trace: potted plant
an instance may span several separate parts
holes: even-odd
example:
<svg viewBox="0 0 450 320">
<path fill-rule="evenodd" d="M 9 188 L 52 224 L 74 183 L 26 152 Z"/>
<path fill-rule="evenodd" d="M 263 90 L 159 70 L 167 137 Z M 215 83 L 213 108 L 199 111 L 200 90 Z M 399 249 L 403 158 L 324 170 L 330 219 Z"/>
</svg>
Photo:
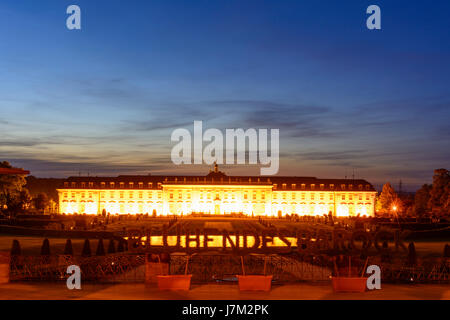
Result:
<svg viewBox="0 0 450 320">
<path fill-rule="evenodd" d="M 188 291 L 190 288 L 192 274 L 187 274 L 189 261 L 189 255 L 187 258 L 184 275 L 156 275 L 159 290 L 183 290 Z"/>
<path fill-rule="evenodd" d="M 266 271 L 267 257 L 265 257 L 264 262 L 264 270 L 263 275 L 245 275 L 244 261 L 242 255 L 241 257 L 242 275 L 237 275 L 239 287 L 240 291 L 271 291 L 271 284 L 273 276 L 271 275 L 266 275 Z"/>
<path fill-rule="evenodd" d="M 366 261 L 360 277 L 356 274 L 352 274 L 351 257 L 349 256 L 348 272 L 339 272 L 335 259 L 333 259 L 336 276 L 332 276 L 332 281 L 333 291 L 338 293 L 343 292 L 365 292 L 366 289 L 367 277 L 364 277 L 365 270 L 368 262 L 368 257 Z"/>
</svg>

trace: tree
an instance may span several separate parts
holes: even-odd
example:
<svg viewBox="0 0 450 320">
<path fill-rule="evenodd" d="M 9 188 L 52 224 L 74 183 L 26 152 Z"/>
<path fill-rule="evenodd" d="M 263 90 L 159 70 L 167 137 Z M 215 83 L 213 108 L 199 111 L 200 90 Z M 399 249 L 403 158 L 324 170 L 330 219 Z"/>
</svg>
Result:
<svg viewBox="0 0 450 320">
<path fill-rule="evenodd" d="M 430 192 L 430 197 L 428 203 L 428 207 L 435 213 L 440 214 L 444 213 L 448 213 L 449 208 L 450 186 L 450 172 L 446 169 L 436 169 L 434 172 L 432 188 Z"/>
<path fill-rule="evenodd" d="M 29 203 L 29 195 L 27 191 L 24 187 L 26 183 L 25 175 L 16 174 L 6 175 L 0 175 L 0 210 L 4 211 L 10 215 L 14 215 L 26 208 Z M 13 168 L 8 161 L 0 162 L 0 168 Z"/>
<path fill-rule="evenodd" d="M 424 184 L 416 193 L 414 199 L 414 211 L 417 216 L 423 216 L 429 209 L 428 203 L 429 203 L 430 196 L 430 192 L 432 188 L 432 186 L 427 184 Z"/>
<path fill-rule="evenodd" d="M 49 201 L 48 196 L 44 193 L 39 193 L 33 200 L 34 206 L 38 211 L 42 212 L 46 211 L 45 210 L 49 205 Z"/>
<path fill-rule="evenodd" d="M 397 212 L 401 211 L 402 207 L 402 202 L 399 198 L 397 194 L 389 182 L 383 186 L 382 191 L 380 195 L 377 199 L 376 206 L 376 211 L 384 213 Z"/>
</svg>

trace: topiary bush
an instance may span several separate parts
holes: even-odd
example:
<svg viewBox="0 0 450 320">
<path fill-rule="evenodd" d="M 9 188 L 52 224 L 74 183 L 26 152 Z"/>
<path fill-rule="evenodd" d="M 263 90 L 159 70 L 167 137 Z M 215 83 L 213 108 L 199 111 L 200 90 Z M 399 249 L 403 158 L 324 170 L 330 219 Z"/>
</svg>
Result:
<svg viewBox="0 0 450 320">
<path fill-rule="evenodd" d="M 83 244 L 82 256 L 85 257 L 89 257 L 91 256 L 91 252 L 90 243 L 89 239 L 85 239 L 84 246 Z"/>
<path fill-rule="evenodd" d="M 46 239 L 44 239 L 42 244 L 41 251 L 41 255 L 45 256 L 49 256 L 50 254 L 50 246 L 49 241 L 46 237 Z"/>
<path fill-rule="evenodd" d="M 18 240 L 14 239 L 12 243 L 11 253 L 9 254 L 14 255 L 21 255 L 21 248 L 20 244 Z"/>
<path fill-rule="evenodd" d="M 114 239 L 111 238 L 109 242 L 108 249 L 107 253 L 110 254 L 114 254 L 116 252 Z"/>
<path fill-rule="evenodd" d="M 103 256 L 105 255 L 105 251 L 104 247 L 103 240 L 101 237 L 98 242 L 96 253 L 96 256 Z"/>
<path fill-rule="evenodd" d="M 71 239 L 67 239 L 65 246 L 64 253 L 64 255 L 68 255 L 73 256 L 73 248 L 72 244 Z"/>
</svg>

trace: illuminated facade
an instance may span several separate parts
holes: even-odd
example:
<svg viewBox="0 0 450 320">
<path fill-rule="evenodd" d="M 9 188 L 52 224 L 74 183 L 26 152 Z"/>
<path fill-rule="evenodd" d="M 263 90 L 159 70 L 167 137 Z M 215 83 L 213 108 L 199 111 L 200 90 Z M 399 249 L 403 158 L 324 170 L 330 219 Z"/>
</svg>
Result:
<svg viewBox="0 0 450 320">
<path fill-rule="evenodd" d="M 75 213 L 98 214 L 104 210 L 112 214 L 136 214 L 177 215 L 195 213 L 221 214 L 240 213 L 257 216 L 283 216 L 287 214 L 310 215 L 321 215 L 330 213 L 337 216 L 347 216 L 360 215 L 373 216 L 376 192 L 372 185 L 365 180 L 335 179 L 320 179 L 312 177 L 277 177 L 227 176 L 216 167 L 207 176 L 129 176 L 107 177 L 69 177 L 58 191 L 60 213 Z"/>
</svg>

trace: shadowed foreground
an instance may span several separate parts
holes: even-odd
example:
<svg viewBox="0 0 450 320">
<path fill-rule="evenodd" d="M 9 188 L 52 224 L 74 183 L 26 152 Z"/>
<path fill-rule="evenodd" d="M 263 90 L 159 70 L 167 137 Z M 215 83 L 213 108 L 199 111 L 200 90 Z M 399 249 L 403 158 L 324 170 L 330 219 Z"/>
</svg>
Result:
<svg viewBox="0 0 450 320">
<path fill-rule="evenodd" d="M 333 293 L 331 285 L 327 284 L 297 284 L 278 286 L 274 286 L 270 292 L 239 292 L 237 285 L 229 284 L 217 284 L 193 285 L 190 291 L 185 292 L 181 291 L 177 292 L 159 291 L 156 286 L 146 286 L 140 283 L 103 285 L 84 284 L 81 290 L 67 290 L 65 282 L 55 283 L 42 283 L 24 282 L 0 285 L 0 299 L 5 300 L 65 300 L 76 299 L 95 300 L 99 299 L 112 300 L 126 299 L 131 300 L 170 300 L 174 299 L 199 300 L 207 299 L 222 300 L 250 300 L 254 299 L 281 300 L 360 300 L 395 300 L 399 299 L 404 300 L 433 299 L 450 300 L 450 287 L 446 285 L 400 285 L 384 284 L 381 290 L 370 291 L 362 294 L 358 293 Z"/>
</svg>

